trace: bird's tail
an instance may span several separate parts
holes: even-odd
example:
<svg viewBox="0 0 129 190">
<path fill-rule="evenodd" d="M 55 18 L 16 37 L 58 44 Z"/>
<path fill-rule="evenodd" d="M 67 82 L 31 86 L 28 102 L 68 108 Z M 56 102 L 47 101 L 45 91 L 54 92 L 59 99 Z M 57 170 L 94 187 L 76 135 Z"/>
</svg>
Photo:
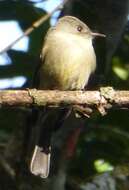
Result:
<svg viewBox="0 0 129 190">
<path fill-rule="evenodd" d="M 42 111 L 41 114 L 39 116 L 37 123 L 36 131 L 35 132 L 35 136 L 37 136 L 36 143 L 33 155 L 31 160 L 30 167 L 30 171 L 35 175 L 39 176 L 43 178 L 47 178 L 49 174 L 50 163 L 51 149 L 50 144 L 51 146 L 51 139 L 53 132 L 57 131 L 62 125 L 64 121 L 68 116 L 70 114 L 71 110 L 69 112 L 69 109 L 65 109 L 61 110 L 48 110 L 46 114 L 43 117 Z"/>
<path fill-rule="evenodd" d="M 36 144 L 34 151 L 31 162 L 30 166 L 30 170 L 33 174 L 41 177 L 42 178 L 47 178 L 49 174 L 50 162 L 50 152 L 51 151 L 47 152 L 44 152 L 42 147 L 40 147 L 37 145 Z M 50 150 L 50 147 L 49 149 Z"/>
</svg>

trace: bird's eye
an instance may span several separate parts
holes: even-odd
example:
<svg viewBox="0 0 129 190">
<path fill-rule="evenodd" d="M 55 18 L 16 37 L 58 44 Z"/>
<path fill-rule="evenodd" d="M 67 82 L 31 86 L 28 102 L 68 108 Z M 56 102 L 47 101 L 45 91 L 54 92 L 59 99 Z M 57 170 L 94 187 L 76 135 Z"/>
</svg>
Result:
<svg viewBox="0 0 129 190">
<path fill-rule="evenodd" d="M 78 26 L 77 29 L 80 33 L 83 29 L 83 27 L 82 26 Z"/>
</svg>

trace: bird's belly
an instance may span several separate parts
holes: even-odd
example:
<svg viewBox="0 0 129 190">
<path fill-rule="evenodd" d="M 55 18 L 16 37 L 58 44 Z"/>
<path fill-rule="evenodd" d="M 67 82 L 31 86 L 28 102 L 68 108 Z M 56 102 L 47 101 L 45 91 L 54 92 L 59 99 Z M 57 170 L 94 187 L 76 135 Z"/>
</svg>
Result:
<svg viewBox="0 0 129 190">
<path fill-rule="evenodd" d="M 81 63 L 77 62 L 79 63 L 74 62 L 74 63 L 70 65 L 70 64 L 64 66 L 65 68 L 63 69 L 61 68 L 59 76 L 59 81 L 61 81 L 61 89 L 66 90 L 83 89 L 85 85 L 86 84 L 89 77 L 88 68 L 85 67 L 85 63 Z"/>
<path fill-rule="evenodd" d="M 93 68 L 90 66 L 96 63 L 94 51 L 92 47 L 92 46 L 85 48 L 79 47 L 78 44 L 70 45 L 72 44 L 67 44 L 67 46 L 59 49 L 57 45 L 53 52 L 48 51 L 51 54 L 47 54 L 46 60 L 44 65 L 42 67 L 42 79 L 43 79 L 40 83 L 40 87 L 43 89 L 55 89 L 64 90 L 83 89 L 84 87 L 87 83 L 90 75 L 93 71 Z"/>
<path fill-rule="evenodd" d="M 51 68 L 47 65 L 47 67 L 44 66 L 42 74 L 43 75 L 42 80 L 41 82 L 40 80 L 40 85 L 42 89 L 53 89 L 66 90 L 83 89 L 85 85 L 88 82 L 89 76 L 91 73 L 92 72 L 88 64 L 85 60 L 83 61 L 78 60 L 80 59 L 76 59 L 76 62 L 72 63 L 72 60 L 70 63 L 67 59 L 67 62 L 64 62 L 63 60 L 63 64 L 59 62 L 58 61 L 58 66 L 57 68 L 57 64 L 53 64 Z"/>
</svg>

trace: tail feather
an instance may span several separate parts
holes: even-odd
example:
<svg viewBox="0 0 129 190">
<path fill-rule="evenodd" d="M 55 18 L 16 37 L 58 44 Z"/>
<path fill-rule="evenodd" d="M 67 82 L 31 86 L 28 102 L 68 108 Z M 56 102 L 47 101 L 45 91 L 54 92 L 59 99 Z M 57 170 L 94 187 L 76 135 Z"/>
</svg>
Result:
<svg viewBox="0 0 129 190">
<path fill-rule="evenodd" d="M 42 178 L 47 178 L 49 174 L 50 164 L 50 150 L 49 153 L 43 152 L 43 148 L 42 148 L 37 145 L 36 144 L 34 151 L 31 162 L 30 166 L 30 170 L 33 174 L 41 177 Z"/>
<path fill-rule="evenodd" d="M 39 176 L 42 178 L 47 178 L 49 174 L 50 165 L 51 149 L 50 145 L 51 143 L 51 139 L 53 132 L 57 131 L 62 125 L 64 121 L 69 115 L 71 111 L 71 109 L 65 109 L 61 110 L 48 110 L 46 114 L 44 116 L 42 112 L 41 113 L 39 116 L 37 123 L 36 134 L 36 143 L 35 147 L 31 161 L 30 166 L 30 170 L 32 174 Z"/>
</svg>

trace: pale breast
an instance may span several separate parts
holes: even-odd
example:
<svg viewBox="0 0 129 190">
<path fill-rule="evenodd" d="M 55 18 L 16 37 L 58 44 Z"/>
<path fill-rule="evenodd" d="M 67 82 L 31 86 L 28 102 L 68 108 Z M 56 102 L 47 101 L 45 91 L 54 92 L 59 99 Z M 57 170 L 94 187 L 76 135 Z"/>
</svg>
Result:
<svg viewBox="0 0 129 190">
<path fill-rule="evenodd" d="M 79 37 L 75 35 L 67 35 L 63 33 L 59 32 L 61 33 L 56 33 L 54 40 L 50 40 L 46 42 L 44 49 L 44 64 L 42 65 L 42 69 L 40 73 L 42 80 L 40 84 L 40 88 L 53 89 L 67 90 L 70 89 L 83 89 L 85 85 L 88 81 L 90 74 L 95 70 L 96 64 L 96 59 L 91 39 L 85 39 L 81 37 Z"/>
</svg>

